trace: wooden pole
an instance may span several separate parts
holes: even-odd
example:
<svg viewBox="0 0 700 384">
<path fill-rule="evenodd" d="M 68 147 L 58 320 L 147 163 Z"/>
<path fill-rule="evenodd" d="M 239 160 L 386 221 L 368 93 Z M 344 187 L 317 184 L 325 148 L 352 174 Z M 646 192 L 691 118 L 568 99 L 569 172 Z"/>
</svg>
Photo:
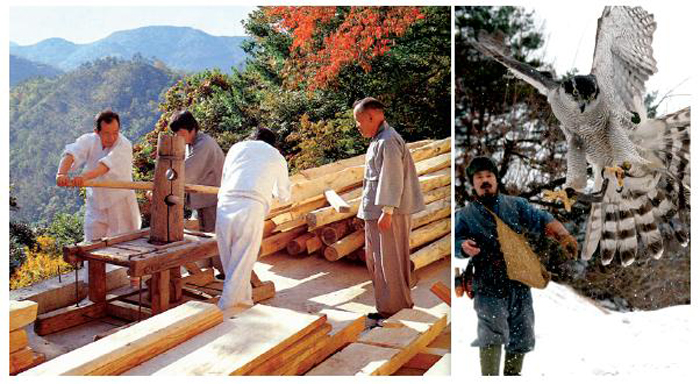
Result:
<svg viewBox="0 0 700 384">
<path fill-rule="evenodd" d="M 142 181 L 103 181 L 88 180 L 84 181 L 84 187 L 103 188 L 126 189 L 137 190 L 153 190 L 154 186 L 154 182 Z M 190 193 L 218 194 L 219 188 L 220 187 L 194 184 L 185 184 L 185 192 Z"/>
</svg>

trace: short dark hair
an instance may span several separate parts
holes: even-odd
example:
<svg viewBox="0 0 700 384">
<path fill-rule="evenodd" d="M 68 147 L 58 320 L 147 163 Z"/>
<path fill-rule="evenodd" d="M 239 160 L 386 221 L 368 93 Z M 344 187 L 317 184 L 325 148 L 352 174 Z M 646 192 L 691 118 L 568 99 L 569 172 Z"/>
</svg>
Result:
<svg viewBox="0 0 700 384">
<path fill-rule="evenodd" d="M 259 140 L 264 142 L 276 148 L 277 137 L 276 133 L 271 130 L 267 128 L 258 128 L 251 136 L 252 140 Z"/>
<path fill-rule="evenodd" d="M 120 119 L 118 114 L 109 109 L 107 109 L 95 115 L 95 128 L 98 132 L 101 131 L 101 123 L 104 122 L 109 124 L 115 119 L 120 127 Z"/>
<path fill-rule="evenodd" d="M 190 111 L 186 110 L 182 110 L 174 113 L 171 117 L 169 122 L 169 126 L 172 131 L 175 132 L 179 131 L 181 129 L 185 129 L 190 132 L 194 129 L 194 130 L 198 131 L 199 127 L 198 123 Z"/>
<path fill-rule="evenodd" d="M 353 109 L 359 107 L 357 112 L 363 112 L 366 110 L 379 110 L 384 111 L 385 107 L 383 103 L 376 99 L 371 97 L 367 97 L 363 99 L 358 100 L 353 103 Z"/>
<path fill-rule="evenodd" d="M 488 171 L 492 172 L 497 179 L 499 174 L 498 168 L 496 164 L 490 157 L 483 156 L 479 156 L 472 159 L 469 164 L 467 168 L 467 175 L 470 183 L 473 185 L 473 176 L 477 173 L 481 171 Z"/>
</svg>

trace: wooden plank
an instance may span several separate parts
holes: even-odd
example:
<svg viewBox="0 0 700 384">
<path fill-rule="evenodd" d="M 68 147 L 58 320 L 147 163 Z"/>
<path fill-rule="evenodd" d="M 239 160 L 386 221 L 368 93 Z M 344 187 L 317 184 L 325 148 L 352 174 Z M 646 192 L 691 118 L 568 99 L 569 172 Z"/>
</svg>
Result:
<svg viewBox="0 0 700 384">
<path fill-rule="evenodd" d="M 425 371 L 429 369 L 443 357 L 442 355 L 429 354 L 421 352 L 419 352 L 406 363 L 402 368 L 408 368 L 424 370 Z"/>
<path fill-rule="evenodd" d="M 9 335 L 9 345 L 10 347 L 9 352 L 12 353 L 21 349 L 28 345 L 28 340 L 26 330 L 22 329 L 16 329 L 18 330 L 11 331 Z"/>
<path fill-rule="evenodd" d="M 218 248 L 216 239 L 208 239 L 194 243 L 187 243 L 171 248 L 160 250 L 156 252 L 133 258 L 129 267 L 129 275 L 136 277 L 147 275 L 158 271 L 184 265 L 189 262 L 194 262 L 218 255 Z"/>
<path fill-rule="evenodd" d="M 314 330 L 309 334 L 295 343 L 289 346 L 277 354 L 271 357 L 249 371 L 246 375 L 252 375 L 256 376 L 263 375 L 278 375 L 290 368 L 287 364 L 293 359 L 311 348 L 315 345 L 324 337 L 326 337 L 332 328 L 330 324 L 324 324 Z"/>
<path fill-rule="evenodd" d="M 323 344 L 319 350 L 313 353 L 310 357 L 305 359 L 297 366 L 295 371 L 286 373 L 294 375 L 303 375 L 312 368 L 332 355 L 342 348 L 356 341 L 361 333 L 365 330 L 366 315 L 349 312 L 330 309 L 325 309 L 320 312 L 328 315 L 328 322 L 333 326 L 328 343 Z"/>
<path fill-rule="evenodd" d="M 148 319 L 152 314 L 151 309 L 146 306 L 142 306 L 139 315 L 139 306 L 135 304 L 123 301 L 117 301 L 108 302 L 106 310 L 108 315 L 114 317 L 129 321 L 138 321 Z"/>
<path fill-rule="evenodd" d="M 350 207 L 346 201 L 334 190 L 324 190 L 324 195 L 329 205 L 334 208 L 338 212 L 350 212 Z"/>
<path fill-rule="evenodd" d="M 424 376 L 451 376 L 451 355 L 449 353 L 445 355 L 429 369 L 425 372 Z"/>
<path fill-rule="evenodd" d="M 327 346 L 330 342 L 330 336 L 324 335 L 323 337 L 317 340 L 311 345 L 286 361 L 285 364 L 271 373 L 272 375 L 285 376 L 294 376 L 299 375 L 298 371 L 300 366 L 307 360 L 313 357 L 313 355 Z"/>
<path fill-rule="evenodd" d="M 96 303 L 91 303 L 78 307 L 74 306 L 66 307 L 37 316 L 34 328 L 36 334 L 42 336 L 53 333 L 95 320 L 106 316 L 106 301 Z"/>
<path fill-rule="evenodd" d="M 381 371 L 382 366 L 386 364 L 402 351 L 392 348 L 379 347 L 374 345 L 359 343 L 352 343 L 314 368 L 305 375 L 310 376 L 344 376 L 367 375 L 375 375 Z"/>
<path fill-rule="evenodd" d="M 126 373 L 130 375 L 165 375 L 169 376 L 198 375 L 237 375 L 246 374 L 261 363 L 303 338 L 325 323 L 326 316 L 301 313 L 287 309 L 267 306 L 258 304 L 247 310 L 230 318 L 226 318 L 222 324 L 190 340 L 171 350 L 159 355 Z"/>
<path fill-rule="evenodd" d="M 416 270 L 424 267 L 432 263 L 450 255 L 452 250 L 451 234 L 449 233 L 440 239 L 416 251 L 410 255 L 412 270 Z"/>
<path fill-rule="evenodd" d="M 45 355 L 36 353 L 29 347 L 25 347 L 15 352 L 10 354 L 9 358 L 10 362 L 10 375 L 15 375 L 23 371 L 40 364 L 45 361 Z"/>
<path fill-rule="evenodd" d="M 19 301 L 15 300 L 10 300 L 10 311 L 9 316 L 10 320 L 9 325 L 10 326 L 9 330 L 10 332 L 21 328 L 33 322 L 37 317 L 38 303 L 28 300 Z"/>
<path fill-rule="evenodd" d="M 444 285 L 442 282 L 438 281 L 431 286 L 430 290 L 439 298 L 448 305 L 452 306 L 451 305 L 451 295 L 450 288 Z"/>
<path fill-rule="evenodd" d="M 151 317 L 128 328 L 65 354 L 24 373 L 26 375 L 117 375 L 188 340 L 223 321 L 223 316 L 221 312 L 215 305 L 198 302 L 187 302 L 165 313 Z"/>
<path fill-rule="evenodd" d="M 107 286 L 106 285 L 106 265 L 104 262 L 93 260 L 88 260 L 88 298 L 93 302 L 97 303 L 106 301 Z"/>
<path fill-rule="evenodd" d="M 198 273 L 181 278 L 183 284 L 189 284 L 197 286 L 204 286 L 215 280 L 214 269 L 213 268 L 209 268 L 202 270 Z"/>
</svg>

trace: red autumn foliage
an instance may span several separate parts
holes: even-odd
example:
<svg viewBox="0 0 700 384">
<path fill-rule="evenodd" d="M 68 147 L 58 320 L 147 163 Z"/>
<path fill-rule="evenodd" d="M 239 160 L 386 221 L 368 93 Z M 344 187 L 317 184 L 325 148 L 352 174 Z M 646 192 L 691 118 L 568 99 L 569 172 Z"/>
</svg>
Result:
<svg viewBox="0 0 700 384">
<path fill-rule="evenodd" d="M 337 20 L 341 16 L 337 7 L 269 7 L 265 9 L 267 17 L 279 17 L 278 31 L 290 34 L 293 39 L 290 49 L 294 67 L 305 77 L 313 77 L 309 84 L 309 89 L 327 87 L 347 64 L 357 64 L 367 72 L 371 70 L 371 61 L 376 57 L 381 56 L 389 52 L 396 39 L 404 35 L 411 25 L 424 17 L 418 7 L 351 7 L 348 13 L 342 16 L 342 20 Z M 329 28 L 332 24 L 340 22 L 337 27 Z"/>
</svg>

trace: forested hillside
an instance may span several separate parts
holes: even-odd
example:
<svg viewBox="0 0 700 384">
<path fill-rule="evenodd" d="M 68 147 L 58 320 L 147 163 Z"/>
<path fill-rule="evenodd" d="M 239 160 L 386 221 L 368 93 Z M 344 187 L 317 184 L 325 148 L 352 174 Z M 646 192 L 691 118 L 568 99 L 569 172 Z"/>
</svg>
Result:
<svg viewBox="0 0 700 384">
<path fill-rule="evenodd" d="M 52 78 L 60 75 L 62 71 L 49 65 L 34 62 L 14 55 L 10 55 L 10 87 L 14 86 L 23 81 L 31 78 L 44 77 Z"/>
<path fill-rule="evenodd" d="M 56 212 L 75 212 L 83 202 L 76 190 L 55 187 L 54 178 L 59 159 L 64 146 L 82 134 L 92 132 L 93 117 L 101 110 L 110 108 L 119 113 L 122 119 L 122 132 L 134 142 L 153 127 L 158 118 L 158 96 L 176 81 L 176 74 L 163 67 L 157 67 L 144 60 L 126 61 L 110 58 L 86 64 L 55 79 L 38 79 L 28 81 L 12 89 L 10 97 L 10 181 L 14 188 L 13 192 L 21 209 L 13 213 L 13 218 L 34 222 L 42 220 L 51 221 Z"/>
</svg>

